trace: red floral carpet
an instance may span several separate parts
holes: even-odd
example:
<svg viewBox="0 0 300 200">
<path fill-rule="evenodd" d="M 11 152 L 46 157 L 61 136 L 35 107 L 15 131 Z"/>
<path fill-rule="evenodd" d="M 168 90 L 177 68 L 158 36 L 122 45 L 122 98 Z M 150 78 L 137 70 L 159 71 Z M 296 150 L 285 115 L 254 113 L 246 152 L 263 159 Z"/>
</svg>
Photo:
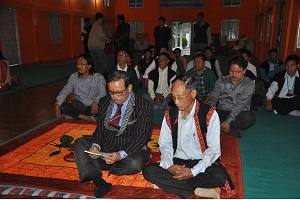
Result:
<svg viewBox="0 0 300 200">
<path fill-rule="evenodd" d="M 75 162 L 65 162 L 64 157 L 69 154 L 71 149 L 67 147 L 58 147 L 52 144 L 61 144 L 60 138 L 65 135 L 71 136 L 75 139 L 85 135 L 91 135 L 95 129 L 96 125 L 89 122 L 61 119 L 41 127 L 0 147 L 0 195 L 19 195 L 40 196 L 64 198 L 92 198 L 94 185 L 91 183 L 80 184 L 78 180 L 78 173 Z M 180 198 L 176 195 L 168 194 L 159 189 L 154 189 L 154 185 L 144 179 L 141 173 L 134 175 L 119 176 L 111 175 L 108 177 L 104 170 L 103 177 L 108 182 L 113 183 L 113 189 L 104 198 L 124 198 L 128 199 L 139 198 L 152 198 L 156 199 L 173 198 Z M 236 138 L 227 135 L 221 140 L 222 154 L 222 160 L 232 178 L 236 188 L 236 195 L 229 197 L 225 191 L 221 190 L 221 198 L 244 198 L 242 175 L 241 164 L 238 141 Z M 158 125 L 154 125 L 152 137 L 149 143 L 153 156 L 152 161 L 159 161 L 159 151 L 157 144 L 160 129 Z M 58 154 L 49 157 L 52 152 L 57 152 Z M 199 198 L 191 194 L 190 198 Z"/>
</svg>

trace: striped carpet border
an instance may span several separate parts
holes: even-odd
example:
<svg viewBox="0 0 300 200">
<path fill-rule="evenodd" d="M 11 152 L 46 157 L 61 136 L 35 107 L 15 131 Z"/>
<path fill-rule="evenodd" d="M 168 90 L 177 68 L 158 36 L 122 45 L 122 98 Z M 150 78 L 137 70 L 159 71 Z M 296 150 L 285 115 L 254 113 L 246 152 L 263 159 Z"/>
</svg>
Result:
<svg viewBox="0 0 300 200">
<path fill-rule="evenodd" d="M 29 196 L 48 197 L 62 199 L 95 199 L 95 197 L 81 194 L 69 193 L 43 189 L 38 188 L 24 187 L 20 186 L 0 185 L 0 195 L 18 195 Z"/>
</svg>

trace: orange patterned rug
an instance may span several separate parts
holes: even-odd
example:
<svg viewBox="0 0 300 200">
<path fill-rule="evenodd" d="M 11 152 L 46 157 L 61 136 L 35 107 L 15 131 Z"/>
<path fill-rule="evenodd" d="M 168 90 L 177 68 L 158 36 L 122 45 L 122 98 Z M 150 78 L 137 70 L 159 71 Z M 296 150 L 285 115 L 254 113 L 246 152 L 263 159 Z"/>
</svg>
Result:
<svg viewBox="0 0 300 200">
<path fill-rule="evenodd" d="M 61 144 L 60 138 L 65 135 L 71 136 L 74 140 L 84 135 L 91 135 L 95 129 L 96 124 L 89 122 L 61 119 L 41 127 L 0 147 L 0 183 L 3 187 L 8 185 L 14 187 L 18 186 L 36 188 L 80 194 L 93 196 L 93 183 L 80 184 L 78 180 L 78 173 L 75 162 L 67 162 L 63 159 L 66 155 L 70 154 L 71 148 L 58 148 L 52 144 Z M 103 177 L 108 182 L 113 183 L 113 189 L 104 197 L 109 198 L 179 198 L 175 195 L 167 194 L 159 189 L 154 189 L 154 185 L 144 179 L 141 173 L 135 175 L 119 176 L 111 175 L 107 177 L 107 171 L 103 171 Z M 231 176 L 236 187 L 236 196 L 228 197 L 225 191 L 221 192 L 221 198 L 244 198 L 240 156 L 239 151 L 238 140 L 230 136 L 225 136 L 222 140 L 222 160 Z M 160 125 L 154 125 L 151 140 L 149 144 L 153 156 L 152 161 L 159 161 L 159 150 L 157 145 L 160 129 Z M 57 155 L 49 156 L 52 152 L 57 152 Z M 198 198 L 194 194 L 190 198 Z M 18 191 L 17 189 L 12 191 Z"/>
</svg>

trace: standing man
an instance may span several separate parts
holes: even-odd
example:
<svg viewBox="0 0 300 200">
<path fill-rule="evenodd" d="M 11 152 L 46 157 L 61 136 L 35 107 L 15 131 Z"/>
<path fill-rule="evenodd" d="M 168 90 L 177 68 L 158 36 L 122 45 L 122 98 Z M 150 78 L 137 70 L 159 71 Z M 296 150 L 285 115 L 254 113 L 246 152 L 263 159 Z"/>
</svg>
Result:
<svg viewBox="0 0 300 200">
<path fill-rule="evenodd" d="M 160 17 L 159 20 L 159 26 L 155 27 L 154 30 L 154 35 L 156 50 L 156 54 L 158 54 L 161 46 L 169 46 L 169 42 L 171 38 L 171 29 L 165 25 L 165 17 Z"/>
<path fill-rule="evenodd" d="M 188 198 L 192 193 L 204 197 L 219 198 L 218 193 L 213 189 L 223 185 L 229 177 L 224 167 L 217 163 L 221 154 L 220 141 L 220 123 L 218 115 L 215 109 L 205 104 L 201 103 L 196 100 L 197 93 L 195 79 L 189 76 L 184 76 L 174 82 L 172 89 L 172 98 L 177 106 L 166 111 L 162 124 L 159 140 L 158 142 L 161 154 L 161 159 L 160 163 L 152 163 L 146 166 L 143 172 L 145 179 L 155 184 L 167 193 L 177 194 L 180 198 Z M 231 183 L 231 189 L 235 189 Z"/>
<path fill-rule="evenodd" d="M 104 52 L 105 44 L 109 42 L 110 42 L 110 38 L 108 38 L 105 34 L 103 30 L 102 24 L 104 20 L 104 16 L 102 13 L 98 12 L 95 16 L 95 20 L 96 20 L 93 26 L 92 27 L 89 37 L 88 43 L 89 51 L 95 62 L 96 69 L 98 69 L 99 73 L 101 73 L 105 75 L 105 71 L 107 70 L 107 60 Z"/>
<path fill-rule="evenodd" d="M 95 185 L 94 193 L 97 198 L 101 198 L 111 190 L 112 184 L 105 181 L 102 177 L 102 170 L 109 170 L 109 174 L 122 175 L 127 175 L 139 173 L 143 168 L 150 156 L 150 151 L 147 144 L 150 139 L 152 131 L 152 106 L 150 102 L 143 98 L 135 95 L 132 91 L 132 86 L 126 73 L 121 71 L 116 71 L 108 76 L 107 81 L 108 91 L 109 95 L 99 100 L 99 118 L 97 122 L 97 127 L 91 138 L 83 137 L 76 140 L 74 144 L 74 150 L 75 158 L 79 173 L 80 182 L 84 182 L 93 181 Z M 92 152 L 104 152 L 109 154 L 101 156 L 85 153 L 84 150 L 88 150 Z"/>
<path fill-rule="evenodd" d="M 81 37 L 82 36 L 84 37 L 83 41 L 85 52 L 85 53 L 89 53 L 88 44 L 89 35 L 92 27 L 92 24 L 90 24 L 90 21 L 88 17 L 84 18 L 85 27 L 84 25 L 83 29 L 81 33 Z"/>
<path fill-rule="evenodd" d="M 129 24 L 125 22 L 125 17 L 123 14 L 119 14 L 117 17 L 117 21 L 118 25 L 116 29 L 115 49 L 116 52 L 121 49 L 128 51 L 129 51 L 129 42 L 130 26 Z"/>
<path fill-rule="evenodd" d="M 192 48 L 193 50 L 198 49 L 203 49 L 208 46 L 210 46 L 211 40 L 211 36 L 210 25 L 206 22 L 204 20 L 204 14 L 202 13 L 198 13 L 197 18 L 197 22 L 198 23 L 194 24 L 194 31 L 195 35 Z"/>
<path fill-rule="evenodd" d="M 299 55 L 288 55 L 285 60 L 285 71 L 280 72 L 275 75 L 270 87 L 268 89 L 266 103 L 266 109 L 270 111 L 274 111 L 274 113 L 285 115 L 289 114 L 293 115 L 300 116 L 300 77 L 299 79 L 300 74 L 300 70 L 296 70 L 299 66 Z"/>
<path fill-rule="evenodd" d="M 255 116 L 251 110 L 250 112 L 250 108 L 252 96 L 255 90 L 255 82 L 251 79 L 245 76 L 247 65 L 247 61 L 241 56 L 234 56 L 230 61 L 229 75 L 220 77 L 216 82 L 215 86 L 209 98 L 208 105 L 216 107 L 220 118 L 221 126 L 221 130 L 226 133 L 230 135 L 234 136 L 238 138 L 242 137 L 242 130 L 245 130 L 256 123 Z"/>
</svg>

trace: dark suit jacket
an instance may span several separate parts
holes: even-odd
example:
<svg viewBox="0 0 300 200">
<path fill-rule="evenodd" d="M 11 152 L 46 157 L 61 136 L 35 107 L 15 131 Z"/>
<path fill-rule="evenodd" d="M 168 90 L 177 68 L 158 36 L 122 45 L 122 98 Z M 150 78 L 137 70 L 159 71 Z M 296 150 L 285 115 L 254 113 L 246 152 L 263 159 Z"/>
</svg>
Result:
<svg viewBox="0 0 300 200">
<path fill-rule="evenodd" d="M 276 81 L 278 84 L 278 89 L 276 93 L 278 96 L 280 92 L 281 91 L 285 81 L 285 78 L 284 77 L 286 72 L 284 71 L 277 73 L 274 77 L 273 81 Z M 294 88 L 294 94 L 300 96 L 300 77 L 296 77 Z M 300 70 L 298 70 L 299 76 L 300 74 Z"/>
<path fill-rule="evenodd" d="M 92 136 L 92 142 L 100 145 L 101 151 L 106 152 L 117 152 L 121 150 L 125 151 L 128 155 L 132 154 L 136 152 L 143 151 L 149 156 L 149 149 L 147 146 L 147 142 L 150 140 L 152 131 L 152 104 L 147 100 L 139 96 L 135 96 L 135 102 L 134 100 L 133 110 L 129 118 L 127 125 L 122 134 L 118 136 L 118 130 L 114 128 L 107 124 L 108 119 L 111 115 L 111 113 L 107 113 L 107 111 L 111 106 L 111 96 L 107 96 L 99 99 L 99 117 L 97 121 L 97 127 L 95 131 Z M 122 124 L 121 130 L 124 124 L 125 115 Z M 129 105 L 127 105 L 125 113 L 126 114 Z"/>
</svg>

